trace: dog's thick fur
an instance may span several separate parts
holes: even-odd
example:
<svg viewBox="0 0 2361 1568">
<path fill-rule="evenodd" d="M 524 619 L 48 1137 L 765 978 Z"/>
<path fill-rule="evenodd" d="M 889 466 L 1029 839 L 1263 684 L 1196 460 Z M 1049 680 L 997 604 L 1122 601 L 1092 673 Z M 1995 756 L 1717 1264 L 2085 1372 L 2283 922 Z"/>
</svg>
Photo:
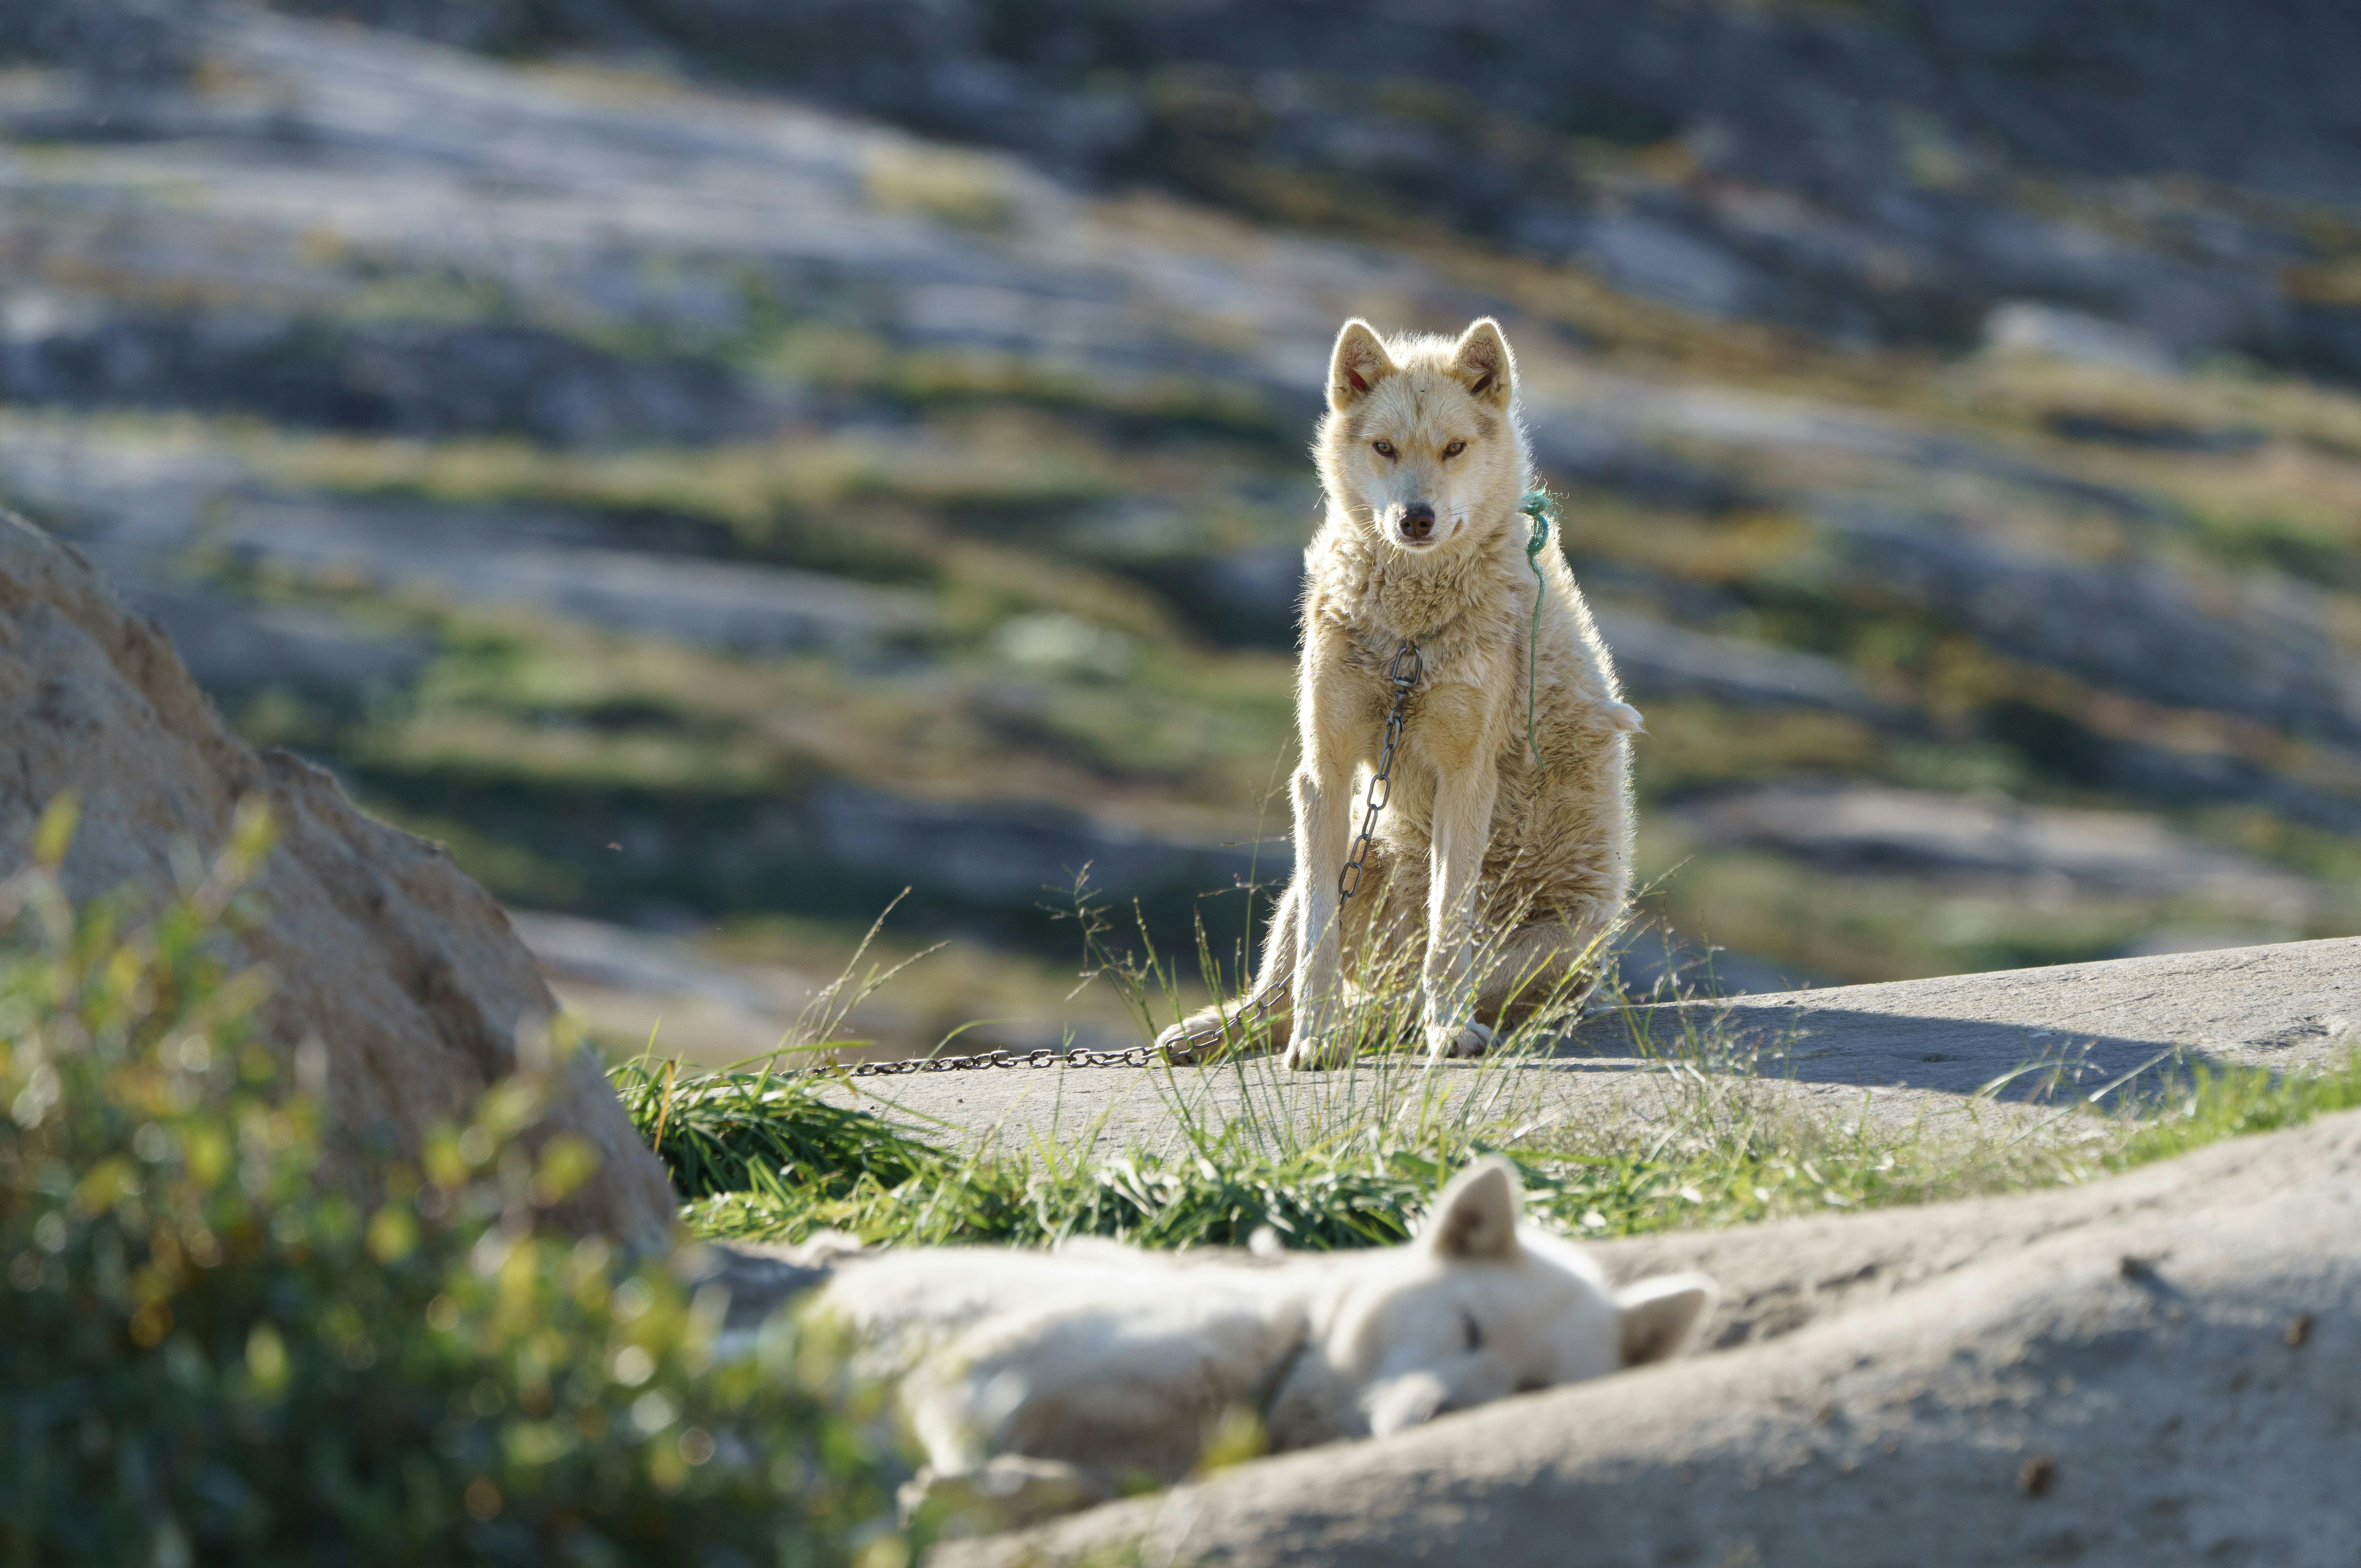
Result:
<svg viewBox="0 0 2361 1568">
<path fill-rule="evenodd" d="M 923 1248 L 845 1262 L 807 1310 L 843 1322 L 872 1374 L 895 1377 L 930 1464 L 928 1486 L 972 1499 L 1007 1523 L 1104 1498 L 1137 1479 L 1170 1484 L 1190 1472 L 1236 1411 L 1257 1416 L 1274 1451 L 1389 1433 L 1453 1410 L 1682 1354 L 1698 1339 L 1717 1298 L 1713 1283 L 1698 1275 L 1665 1276 L 1615 1292 L 1579 1246 L 1522 1223 L 1514 1168 L 1494 1157 L 1471 1166 L 1442 1192 L 1415 1242 L 1374 1252 L 1209 1259 L 1086 1242 L 1047 1253 L 990 1248 Z"/>
<path fill-rule="evenodd" d="M 1533 707 L 1540 766 L 1527 746 L 1527 689 L 1535 582 L 1525 554 L 1530 524 L 1519 507 L 1532 480 L 1512 355 L 1498 323 L 1485 318 L 1458 337 L 1380 337 L 1362 320 L 1348 322 L 1335 343 L 1316 456 L 1328 498 L 1324 519 L 1308 550 L 1299 696 L 1300 762 L 1293 782 L 1295 872 L 1266 936 L 1260 972 L 1245 1003 L 1205 1011 L 1166 1032 L 1164 1043 L 1262 1026 L 1293 1066 L 1327 1065 L 1349 1050 L 1356 1033 L 1345 1004 L 1371 977 L 1421 975 L 1421 1033 L 1433 1055 L 1480 1055 L 1504 1016 L 1565 999 L 1628 897 L 1631 838 L 1627 751 L 1641 716 L 1626 703 L 1579 588 L 1554 543 L 1539 555 L 1544 581 Z M 1391 696 L 1388 670 L 1405 640 L 1416 642 L 1424 669 L 1409 699 L 1391 791 L 1358 892 L 1342 900 L 1338 883 L 1378 752 Z"/>
</svg>

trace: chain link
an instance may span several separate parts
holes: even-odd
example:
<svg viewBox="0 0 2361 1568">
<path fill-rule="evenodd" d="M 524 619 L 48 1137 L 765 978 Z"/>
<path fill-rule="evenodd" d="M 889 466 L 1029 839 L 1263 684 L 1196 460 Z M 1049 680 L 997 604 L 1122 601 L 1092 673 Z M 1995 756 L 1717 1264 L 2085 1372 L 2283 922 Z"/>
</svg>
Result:
<svg viewBox="0 0 2361 1568">
<path fill-rule="evenodd" d="M 1188 1052 L 1187 1057 L 1170 1058 L 1183 1065 L 1196 1060 L 1199 1048 L 1217 1045 L 1227 1038 L 1232 1024 L 1229 1019 L 1221 1015 L 1217 1008 L 1217 1023 L 1213 1026 L 1184 1037 L 1187 1044 L 1180 1048 Z M 1249 1013 L 1257 1023 L 1266 1017 L 1270 1004 L 1269 996 L 1264 995 L 1241 1007 L 1237 1015 L 1237 1025 L 1244 1026 Z"/>
<path fill-rule="evenodd" d="M 1004 1048 L 964 1056 L 914 1058 L 810 1069 L 813 1074 L 858 1078 L 894 1077 L 927 1073 L 1010 1069 L 1149 1067 L 1160 1059 L 1172 1066 L 1193 1065 L 1198 1054 L 1188 1046 L 1139 1045 L 1123 1048 L 1102 1050 L 1038 1047 L 1025 1051 Z"/>
<path fill-rule="evenodd" d="M 1366 858 L 1373 845 L 1376 823 L 1390 799 L 1390 772 L 1403 731 L 1403 711 L 1408 696 L 1422 674 L 1422 655 L 1415 643 L 1405 640 L 1394 657 L 1388 674 L 1395 690 L 1386 720 L 1381 751 L 1367 792 L 1364 822 L 1338 878 L 1340 899 L 1349 899 L 1356 894 L 1363 878 Z"/>
</svg>

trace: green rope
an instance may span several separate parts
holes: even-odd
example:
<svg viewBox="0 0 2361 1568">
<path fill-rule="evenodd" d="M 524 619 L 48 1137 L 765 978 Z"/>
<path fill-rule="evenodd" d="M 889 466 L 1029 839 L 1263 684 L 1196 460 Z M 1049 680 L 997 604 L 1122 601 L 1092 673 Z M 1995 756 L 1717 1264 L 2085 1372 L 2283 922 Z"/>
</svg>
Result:
<svg viewBox="0 0 2361 1568">
<path fill-rule="evenodd" d="M 1532 534 L 1525 553 L 1536 584 L 1532 631 L 1529 641 L 1528 739 L 1538 773 L 1546 773 L 1538 746 L 1535 722 L 1539 641 L 1544 582 L 1538 557 L 1549 541 L 1552 523 L 1557 517 L 1557 509 L 1545 488 L 1536 488 L 1524 495 L 1520 510 L 1532 521 Z"/>
</svg>

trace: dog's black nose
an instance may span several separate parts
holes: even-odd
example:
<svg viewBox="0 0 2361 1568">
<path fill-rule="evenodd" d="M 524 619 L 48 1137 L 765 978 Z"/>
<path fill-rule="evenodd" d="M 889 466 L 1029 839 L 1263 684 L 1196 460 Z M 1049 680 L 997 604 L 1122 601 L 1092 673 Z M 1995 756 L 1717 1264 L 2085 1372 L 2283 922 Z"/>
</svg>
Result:
<svg viewBox="0 0 2361 1568">
<path fill-rule="evenodd" d="M 1420 502 L 1407 507 L 1400 527 L 1402 536 L 1409 541 L 1422 541 L 1431 537 L 1434 521 L 1434 511 L 1430 504 Z"/>
</svg>

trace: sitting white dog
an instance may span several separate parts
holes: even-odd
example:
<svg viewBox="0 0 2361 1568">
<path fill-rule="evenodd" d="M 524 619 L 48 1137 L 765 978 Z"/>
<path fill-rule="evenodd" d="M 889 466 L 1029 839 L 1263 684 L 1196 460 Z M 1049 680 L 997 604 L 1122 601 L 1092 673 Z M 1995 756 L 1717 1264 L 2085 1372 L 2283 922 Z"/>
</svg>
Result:
<svg viewBox="0 0 2361 1568">
<path fill-rule="evenodd" d="M 1682 1354 L 1699 1338 L 1718 1296 L 1713 1282 L 1696 1274 L 1654 1277 L 1616 1292 L 1579 1246 L 1521 1222 L 1521 1198 L 1511 1165 L 1497 1157 L 1475 1163 L 1443 1190 L 1414 1242 L 1373 1252 L 1212 1258 L 1082 1241 L 1047 1253 L 966 1246 L 917 1249 L 845 1260 L 809 1309 L 848 1328 L 870 1375 L 895 1377 L 930 1466 L 917 1485 L 1006 1525 L 1107 1499 L 1130 1484 L 1175 1482 L 1196 1467 L 1224 1424 L 1255 1416 L 1274 1452 L 1393 1432 L 1447 1412 Z"/>
</svg>

